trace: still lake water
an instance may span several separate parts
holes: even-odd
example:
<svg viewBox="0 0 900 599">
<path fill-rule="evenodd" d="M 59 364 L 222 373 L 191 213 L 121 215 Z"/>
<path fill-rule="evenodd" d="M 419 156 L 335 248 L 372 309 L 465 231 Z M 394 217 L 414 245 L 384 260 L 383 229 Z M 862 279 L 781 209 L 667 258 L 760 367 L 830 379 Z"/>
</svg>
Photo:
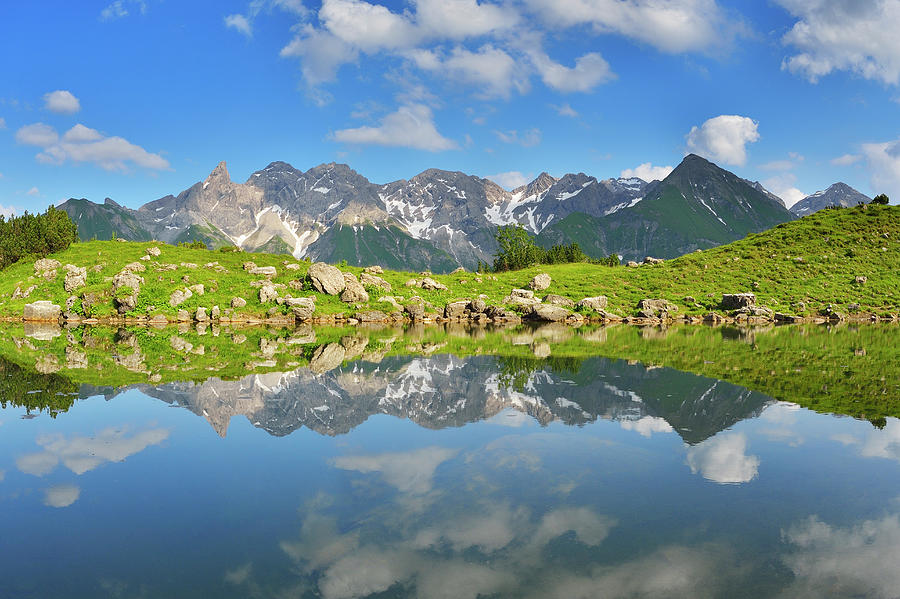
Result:
<svg viewBox="0 0 900 599">
<path fill-rule="evenodd" d="M 0 412 L 0 598 L 363 597 L 900 597 L 900 420 L 889 417 L 875 425 L 865 420 L 814 412 L 719 379 L 603 356 L 522 364 L 491 355 L 456 355 L 437 352 L 352 357 L 326 369 L 304 366 L 283 372 L 262 372 L 233 380 L 175 381 L 102 388 L 81 384 L 74 405 L 54 416 L 11 401 Z M 24 379 L 40 395 L 39 380 L 67 374 L 64 367 L 43 378 L 6 363 L 7 390 Z"/>
</svg>

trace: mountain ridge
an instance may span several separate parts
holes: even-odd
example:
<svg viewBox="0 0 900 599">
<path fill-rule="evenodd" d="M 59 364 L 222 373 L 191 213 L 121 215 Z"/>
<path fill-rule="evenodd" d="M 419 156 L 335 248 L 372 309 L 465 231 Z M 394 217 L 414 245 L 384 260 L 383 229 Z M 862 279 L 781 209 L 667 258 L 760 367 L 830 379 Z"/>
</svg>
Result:
<svg viewBox="0 0 900 599">
<path fill-rule="evenodd" d="M 615 252 L 629 259 L 652 255 L 667 258 L 698 249 L 719 245 L 795 218 L 779 199 L 757 182 L 749 182 L 691 153 L 662 181 L 647 182 L 637 178 L 598 179 L 584 173 L 568 173 L 558 178 L 543 172 L 529 183 L 509 191 L 489 179 L 456 171 L 429 168 L 410 178 L 377 185 L 344 163 L 324 163 L 302 171 L 283 161 L 273 161 L 241 183 L 232 181 L 225 162 L 220 162 L 205 179 L 180 192 L 145 203 L 135 210 L 113 203 L 99 207 L 70 199 L 61 206 L 77 222 L 82 239 L 115 233 L 129 240 L 154 238 L 170 243 L 199 239 L 211 246 L 235 245 L 249 251 L 272 248 L 300 257 L 331 262 L 345 260 L 357 266 L 408 264 L 442 273 L 459 265 L 472 269 L 479 263 L 491 263 L 497 247 L 493 232 L 501 225 L 521 225 L 545 244 L 578 242 L 588 254 L 598 258 Z M 384 263 L 385 252 L 370 250 L 379 237 L 397 253 L 395 263 Z M 349 227 L 342 235 L 336 227 Z"/>
</svg>

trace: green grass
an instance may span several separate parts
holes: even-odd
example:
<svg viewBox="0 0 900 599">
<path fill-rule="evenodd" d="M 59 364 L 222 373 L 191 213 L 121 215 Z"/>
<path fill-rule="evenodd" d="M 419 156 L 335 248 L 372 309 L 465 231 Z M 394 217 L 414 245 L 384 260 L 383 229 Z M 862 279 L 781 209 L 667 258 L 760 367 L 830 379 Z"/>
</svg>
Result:
<svg viewBox="0 0 900 599">
<path fill-rule="evenodd" d="M 846 313 L 848 304 L 859 303 L 861 312 L 883 315 L 900 311 L 900 206 L 871 206 L 823 211 L 723 246 L 683 256 L 658 265 L 635 268 L 574 264 L 539 266 L 519 271 L 494 274 L 463 273 L 433 276 L 448 286 L 448 291 L 428 291 L 403 286 L 415 273 L 387 270 L 383 276 L 393 287 L 392 293 L 401 304 L 416 294 L 440 309 L 449 301 L 486 294 L 489 304 L 499 304 L 513 287 L 523 287 L 539 272 L 548 272 L 554 281 L 546 292 L 560 294 L 577 301 L 585 296 L 606 295 L 609 299 L 609 311 L 624 316 L 636 313 L 637 302 L 645 298 L 663 298 L 678 304 L 681 313 L 700 314 L 717 309 L 722 293 L 755 292 L 759 303 L 782 313 L 814 316 L 831 303 L 837 310 Z M 54 257 L 64 264 L 101 268 L 97 273 L 89 269 L 88 286 L 77 294 L 98 293 L 104 298 L 91 312 L 96 316 L 113 315 L 110 278 L 128 263 L 138 261 L 148 247 L 159 246 L 163 255 L 146 264 L 147 271 L 139 274 L 145 279 L 133 316 L 159 314 L 174 317 L 177 309 L 167 305 L 171 291 L 202 282 L 207 290 L 204 296 L 196 295 L 177 308 L 192 310 L 199 306 L 227 308 L 233 296 L 245 297 L 249 304 L 240 312 L 262 317 L 273 304 L 261 305 L 251 282 L 260 278 L 247 273 L 240 268 L 244 260 L 278 268 L 277 284 L 304 280 L 308 262 L 287 259 L 300 265 L 299 271 L 284 269 L 285 256 L 197 250 L 147 242 L 90 241 L 75 244 Z M 63 288 L 64 272 L 61 268 L 55 281 L 34 278 L 33 260 L 23 260 L 0 273 L 0 316 L 20 317 L 25 303 L 45 298 L 63 306 L 68 295 Z M 352 313 L 356 310 L 331 296 L 318 296 L 317 314 Z M 38 286 L 28 299 L 10 299 L 17 286 L 25 287 Z M 364 309 L 392 310 L 390 304 L 376 302 L 380 291 Z M 284 290 L 296 296 L 314 294 L 307 283 L 303 290 Z M 178 265 L 175 271 L 159 271 L 154 262 Z M 227 273 L 203 266 L 216 261 Z M 363 268 L 346 265 L 343 270 L 359 274 Z M 866 276 L 866 284 L 855 284 L 855 276 Z M 184 268 L 181 263 L 197 263 L 198 269 Z M 699 306 L 684 300 L 692 296 Z"/>
</svg>

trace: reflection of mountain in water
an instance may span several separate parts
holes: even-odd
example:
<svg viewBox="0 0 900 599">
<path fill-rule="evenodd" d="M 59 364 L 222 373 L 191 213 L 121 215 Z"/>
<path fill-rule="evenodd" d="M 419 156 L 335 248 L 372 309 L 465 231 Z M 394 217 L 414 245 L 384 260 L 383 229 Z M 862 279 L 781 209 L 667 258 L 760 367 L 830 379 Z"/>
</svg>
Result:
<svg viewBox="0 0 900 599">
<path fill-rule="evenodd" d="M 236 381 L 213 379 L 200 383 L 172 383 L 158 386 L 140 385 L 140 391 L 166 402 L 183 406 L 207 419 L 219 434 L 225 436 L 231 418 L 238 414 L 273 435 L 284 436 L 304 426 L 325 435 L 345 434 L 374 414 L 385 414 L 408 419 L 427 428 L 454 427 L 491 417 L 509 408 L 527 414 L 544 425 L 557 420 L 569 425 L 580 425 L 602 418 L 634 423 L 647 416 L 663 418 L 689 443 L 697 443 L 747 417 L 756 415 L 771 398 L 731 384 L 665 368 L 649 368 L 620 361 L 594 357 L 574 366 L 575 373 L 555 371 L 536 359 L 512 385 L 505 375 L 503 359 L 486 356 L 460 358 L 449 354 L 430 357 L 407 357 L 385 358 L 381 363 L 356 362 L 319 374 L 305 367 L 292 372 L 251 375 Z"/>
</svg>

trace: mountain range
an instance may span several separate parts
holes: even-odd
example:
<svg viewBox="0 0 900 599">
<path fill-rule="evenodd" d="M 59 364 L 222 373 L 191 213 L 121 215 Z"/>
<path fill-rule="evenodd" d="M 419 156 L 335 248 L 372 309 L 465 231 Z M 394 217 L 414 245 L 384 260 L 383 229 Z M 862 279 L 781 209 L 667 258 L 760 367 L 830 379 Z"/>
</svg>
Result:
<svg viewBox="0 0 900 599">
<path fill-rule="evenodd" d="M 345 260 L 354 265 L 378 264 L 387 268 L 447 272 L 460 265 L 472 269 L 480 262 L 491 262 L 497 247 L 493 234 L 498 226 L 520 224 L 545 245 L 577 242 L 588 255 L 600 258 L 615 252 L 627 260 L 649 255 L 666 258 L 726 243 L 798 217 L 759 183 L 747 181 L 691 153 L 662 181 L 647 182 L 637 178 L 598 179 L 582 173 L 553 177 L 544 172 L 528 184 L 509 192 L 490 180 L 458 172 L 429 169 L 412 178 L 378 185 L 343 164 L 323 164 L 301 172 L 285 162 L 273 162 L 241 183 L 233 182 L 223 161 L 206 178 L 175 196 L 168 195 L 131 210 L 107 198 L 102 205 L 83 199 L 71 199 L 60 205 L 77 223 L 81 239 L 118 237 L 138 241 L 157 239 L 171 244 L 199 240 L 211 247 L 235 245 L 245 250 L 287 254 L 335 263 Z"/>
</svg>

